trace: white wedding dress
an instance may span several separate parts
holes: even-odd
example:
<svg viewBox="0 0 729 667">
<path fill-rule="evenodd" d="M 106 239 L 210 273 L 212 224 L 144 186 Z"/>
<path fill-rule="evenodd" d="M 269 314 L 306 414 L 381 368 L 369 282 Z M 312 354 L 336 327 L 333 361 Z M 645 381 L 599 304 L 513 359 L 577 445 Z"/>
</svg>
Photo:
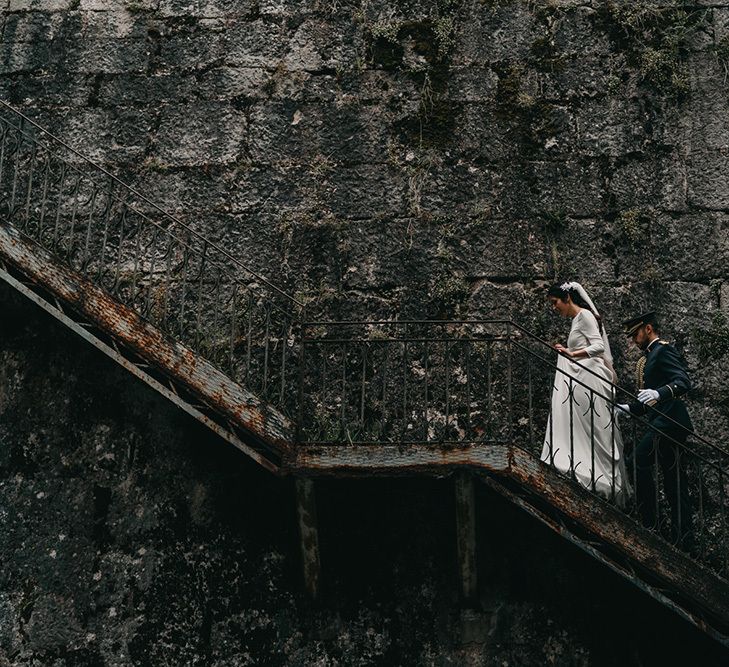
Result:
<svg viewBox="0 0 729 667">
<path fill-rule="evenodd" d="M 570 351 L 586 348 L 589 357 L 574 361 L 563 355 L 559 355 L 552 394 L 550 416 L 548 420 L 541 460 L 553 465 L 562 472 L 574 476 L 582 485 L 622 505 L 627 488 L 622 438 L 617 420 L 612 419 L 612 406 L 605 397 L 613 397 L 613 391 L 610 383 L 614 377 L 607 338 L 602 336 L 596 318 L 589 310 L 583 309 L 573 319 L 567 345 Z"/>
</svg>

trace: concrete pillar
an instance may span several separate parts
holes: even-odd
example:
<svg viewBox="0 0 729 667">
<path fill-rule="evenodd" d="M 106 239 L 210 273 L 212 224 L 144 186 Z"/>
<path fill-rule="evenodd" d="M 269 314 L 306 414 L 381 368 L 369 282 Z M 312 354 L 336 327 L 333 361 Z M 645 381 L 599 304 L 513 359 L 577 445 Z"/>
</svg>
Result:
<svg viewBox="0 0 729 667">
<path fill-rule="evenodd" d="M 319 594 L 321 573 L 319 542 L 314 483 L 311 479 L 298 478 L 294 481 L 296 485 L 297 511 L 302 557 L 304 581 L 306 590 L 312 600 L 316 600 Z"/>
<path fill-rule="evenodd" d="M 455 481 L 456 519 L 456 525 L 458 560 L 462 586 L 462 594 L 464 601 L 475 602 L 478 595 L 476 561 L 476 538 L 474 485 L 472 476 L 468 472 L 457 473 Z"/>
</svg>

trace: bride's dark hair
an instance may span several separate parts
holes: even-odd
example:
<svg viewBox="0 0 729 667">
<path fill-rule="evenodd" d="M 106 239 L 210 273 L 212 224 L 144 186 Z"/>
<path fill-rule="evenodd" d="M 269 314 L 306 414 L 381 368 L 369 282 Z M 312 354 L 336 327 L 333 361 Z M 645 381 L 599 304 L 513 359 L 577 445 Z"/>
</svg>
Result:
<svg viewBox="0 0 729 667">
<path fill-rule="evenodd" d="M 582 297 L 576 289 L 569 289 L 562 286 L 569 284 L 567 282 L 553 284 L 547 291 L 547 297 L 552 296 L 566 302 L 568 295 L 576 305 L 589 311 L 594 315 L 598 323 L 600 332 L 602 333 L 603 329 L 602 319 L 589 305 Z"/>
</svg>

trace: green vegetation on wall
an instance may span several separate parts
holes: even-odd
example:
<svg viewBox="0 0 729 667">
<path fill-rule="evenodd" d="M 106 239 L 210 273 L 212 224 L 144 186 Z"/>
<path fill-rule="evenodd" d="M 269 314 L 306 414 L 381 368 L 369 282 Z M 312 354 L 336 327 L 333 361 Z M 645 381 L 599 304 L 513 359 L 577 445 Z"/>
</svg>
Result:
<svg viewBox="0 0 729 667">
<path fill-rule="evenodd" d="M 607 1 L 601 10 L 612 35 L 628 53 L 628 64 L 637 70 L 643 84 L 670 99 L 679 100 L 689 92 L 689 78 L 686 63 L 691 38 L 706 25 L 708 11 L 685 2 L 679 2 L 672 6 L 654 6 L 647 3 Z"/>
</svg>

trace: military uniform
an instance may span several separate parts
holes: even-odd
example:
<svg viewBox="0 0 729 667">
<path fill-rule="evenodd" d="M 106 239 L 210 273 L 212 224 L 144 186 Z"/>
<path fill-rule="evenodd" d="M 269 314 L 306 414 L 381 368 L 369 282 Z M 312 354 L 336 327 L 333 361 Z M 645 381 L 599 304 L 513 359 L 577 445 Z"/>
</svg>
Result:
<svg viewBox="0 0 729 667">
<path fill-rule="evenodd" d="M 656 463 L 660 464 L 663 472 L 665 493 L 671 508 L 671 535 L 673 542 L 685 549 L 690 549 L 693 544 L 692 515 L 686 471 L 685 443 L 693 427 L 685 404 L 681 399 L 692 387 L 683 359 L 676 349 L 667 341 L 656 338 L 647 345 L 636 369 L 638 390 L 651 389 L 658 391 L 658 400 L 643 403 L 637 400 L 629 404 L 630 414 L 646 417 L 649 428 L 635 447 L 632 458 L 635 474 L 637 508 L 645 526 L 657 527 L 658 518 L 656 476 Z M 638 327 L 653 321 L 654 313 L 649 313 L 624 323 L 627 335 L 632 335 Z"/>
<path fill-rule="evenodd" d="M 691 384 L 683 360 L 677 350 L 667 341 L 656 338 L 646 348 L 645 355 L 639 360 L 637 368 L 637 389 L 656 389 L 660 395 L 658 401 L 649 406 L 636 400 L 629 405 L 632 414 L 646 416 L 652 426 L 662 431 L 675 429 L 677 422 L 687 430 L 693 430 L 689 414 L 684 402 L 679 398 L 690 390 Z"/>
</svg>

